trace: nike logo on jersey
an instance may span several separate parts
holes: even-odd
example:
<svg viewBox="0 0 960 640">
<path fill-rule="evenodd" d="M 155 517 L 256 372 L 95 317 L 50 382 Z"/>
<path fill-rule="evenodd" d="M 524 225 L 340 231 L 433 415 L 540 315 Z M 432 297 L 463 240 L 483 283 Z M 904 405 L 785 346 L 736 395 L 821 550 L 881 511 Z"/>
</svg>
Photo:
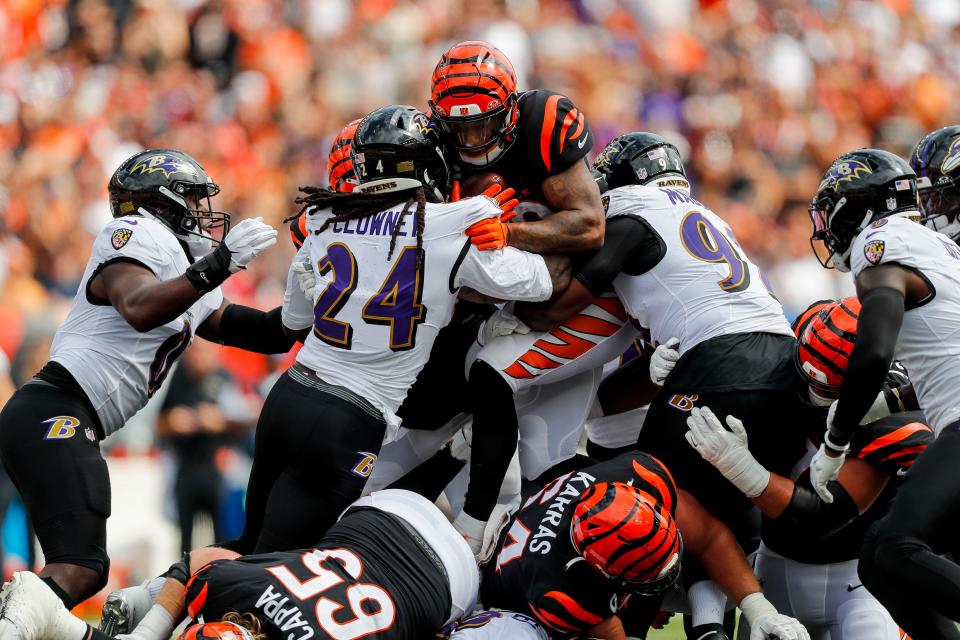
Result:
<svg viewBox="0 0 960 640">
<path fill-rule="evenodd" d="M 897 477 L 902 477 L 906 475 L 909 469 L 907 468 L 898 468 L 897 473 Z"/>
<path fill-rule="evenodd" d="M 853 584 L 848 584 L 847 589 L 848 592 L 851 592 L 859 588 L 863 587 L 863 584 L 851 585 Z"/>
<path fill-rule="evenodd" d="M 585 134 L 579 139 L 577 144 L 578 148 L 582 149 L 584 146 L 588 136 L 588 134 Z"/>
</svg>

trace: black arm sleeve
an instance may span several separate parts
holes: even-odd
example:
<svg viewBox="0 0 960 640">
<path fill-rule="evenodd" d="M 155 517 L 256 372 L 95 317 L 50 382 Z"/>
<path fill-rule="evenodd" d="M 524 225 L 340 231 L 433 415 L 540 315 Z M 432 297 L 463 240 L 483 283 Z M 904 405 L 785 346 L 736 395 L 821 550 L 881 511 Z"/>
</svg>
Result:
<svg viewBox="0 0 960 640">
<path fill-rule="evenodd" d="M 614 278 L 621 272 L 631 275 L 639 275 L 654 267 L 666 254 L 666 245 L 658 233 L 639 217 L 623 215 L 607 219 L 603 247 L 596 251 L 582 254 L 575 259 L 573 277 L 577 279 L 594 295 L 599 295 L 608 289 Z"/>
<path fill-rule="evenodd" d="M 287 353 L 296 341 L 285 334 L 281 318 L 281 306 L 266 312 L 236 304 L 230 304 L 224 310 L 219 329 L 219 339 L 222 344 L 264 354 Z"/>
<path fill-rule="evenodd" d="M 831 431 L 831 439 L 839 445 L 848 442 L 854 430 L 881 390 L 892 360 L 904 313 L 904 294 L 892 288 L 882 287 L 868 291 L 862 298 L 857 330 L 857 340 L 844 376 L 839 400 Z"/>
<path fill-rule="evenodd" d="M 859 515 L 859 510 L 855 502 L 842 486 L 837 481 L 830 481 L 827 486 L 834 497 L 833 503 L 824 503 L 810 487 L 796 483 L 791 501 L 778 520 L 787 520 L 791 526 L 817 539 L 823 539 L 847 525 Z"/>
</svg>

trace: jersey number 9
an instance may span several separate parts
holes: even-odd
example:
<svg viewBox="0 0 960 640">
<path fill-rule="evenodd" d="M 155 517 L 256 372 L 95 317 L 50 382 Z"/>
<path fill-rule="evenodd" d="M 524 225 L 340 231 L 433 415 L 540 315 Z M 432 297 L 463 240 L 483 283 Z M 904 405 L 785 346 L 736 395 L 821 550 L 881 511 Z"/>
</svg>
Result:
<svg viewBox="0 0 960 640">
<path fill-rule="evenodd" d="M 691 211 L 683 219 L 680 226 L 681 242 L 687 251 L 695 258 L 702 261 L 714 263 L 725 263 L 729 269 L 729 276 L 724 278 L 717 283 L 723 291 L 732 293 L 747 289 L 750 285 L 750 274 L 748 265 L 741 257 L 734 242 L 712 224 L 701 212 Z"/>
</svg>

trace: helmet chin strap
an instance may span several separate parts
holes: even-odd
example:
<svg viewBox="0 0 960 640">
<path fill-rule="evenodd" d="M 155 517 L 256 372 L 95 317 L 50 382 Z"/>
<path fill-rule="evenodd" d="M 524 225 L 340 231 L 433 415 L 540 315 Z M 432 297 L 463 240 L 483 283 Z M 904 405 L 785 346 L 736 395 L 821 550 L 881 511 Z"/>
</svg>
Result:
<svg viewBox="0 0 960 640">
<path fill-rule="evenodd" d="M 176 238 L 188 248 L 190 256 L 195 260 L 211 252 L 213 248 L 213 239 L 208 236 L 194 233 L 189 233 L 181 234 L 173 231 Z M 141 205 L 137 210 L 139 214 L 149 219 L 155 220 L 165 227 L 170 228 Z"/>
</svg>

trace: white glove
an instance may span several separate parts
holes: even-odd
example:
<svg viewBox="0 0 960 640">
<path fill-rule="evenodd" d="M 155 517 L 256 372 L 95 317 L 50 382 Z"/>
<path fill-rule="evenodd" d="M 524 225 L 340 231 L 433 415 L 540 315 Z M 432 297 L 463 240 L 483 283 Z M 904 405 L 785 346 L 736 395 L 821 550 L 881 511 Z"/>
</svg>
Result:
<svg viewBox="0 0 960 640">
<path fill-rule="evenodd" d="M 523 321 L 513 314 L 514 304 L 511 302 L 506 304 L 495 312 L 481 324 L 478 336 L 478 341 L 482 347 L 487 344 L 495 338 L 499 336 L 509 335 L 513 333 L 526 334 L 532 330 Z"/>
<path fill-rule="evenodd" d="M 468 515 L 465 511 L 461 511 L 452 524 L 456 531 L 461 534 L 473 553 L 479 564 L 479 558 L 483 545 L 484 534 L 487 522 L 478 520 Z"/>
<path fill-rule="evenodd" d="M 450 447 L 450 453 L 452 457 L 462 462 L 470 462 L 472 439 L 472 422 L 469 422 L 456 432 L 447 443 Z"/>
<path fill-rule="evenodd" d="M 750 640 L 766 640 L 770 639 L 783 640 L 810 640 L 810 635 L 802 624 L 797 620 L 788 616 L 778 613 L 775 607 L 758 591 L 747 596 L 738 604 L 751 629 Z"/>
<path fill-rule="evenodd" d="M 269 225 L 263 223 L 262 217 L 252 219 L 245 219 L 229 231 L 223 242 L 230 251 L 231 257 L 229 268 L 231 274 L 236 273 L 240 270 L 245 269 L 247 264 L 272 245 L 276 243 L 277 231 Z"/>
<path fill-rule="evenodd" d="M 291 270 L 297 279 L 298 285 L 305 297 L 309 300 L 313 300 L 313 293 L 316 283 L 316 276 L 312 266 L 312 262 L 308 259 L 303 261 L 295 260 L 291 266 Z"/>
<path fill-rule="evenodd" d="M 837 401 L 834 401 L 830 407 L 827 418 L 827 430 L 824 435 L 824 442 L 811 460 L 810 467 L 810 478 L 812 486 L 820 498 L 827 504 L 834 502 L 831 492 L 826 488 L 829 482 L 837 479 L 849 448 L 849 443 L 843 446 L 840 455 L 834 457 L 827 454 L 826 445 L 829 440 L 830 429 L 836 411 Z M 841 449 L 841 447 L 831 442 L 831 448 L 835 450 Z"/>
<path fill-rule="evenodd" d="M 679 338 L 673 336 L 666 343 L 658 345 L 651 357 L 649 367 L 651 380 L 656 384 L 662 386 L 664 382 L 675 366 L 679 358 L 679 354 L 676 348 L 679 343 Z"/>
<path fill-rule="evenodd" d="M 748 449 L 748 437 L 741 421 L 733 416 L 728 415 L 726 421 L 730 429 L 726 429 L 708 407 L 693 409 L 686 422 L 690 430 L 685 435 L 688 442 L 700 455 L 749 498 L 753 498 L 763 493 L 770 481 L 770 472 L 756 461 Z"/>
</svg>

